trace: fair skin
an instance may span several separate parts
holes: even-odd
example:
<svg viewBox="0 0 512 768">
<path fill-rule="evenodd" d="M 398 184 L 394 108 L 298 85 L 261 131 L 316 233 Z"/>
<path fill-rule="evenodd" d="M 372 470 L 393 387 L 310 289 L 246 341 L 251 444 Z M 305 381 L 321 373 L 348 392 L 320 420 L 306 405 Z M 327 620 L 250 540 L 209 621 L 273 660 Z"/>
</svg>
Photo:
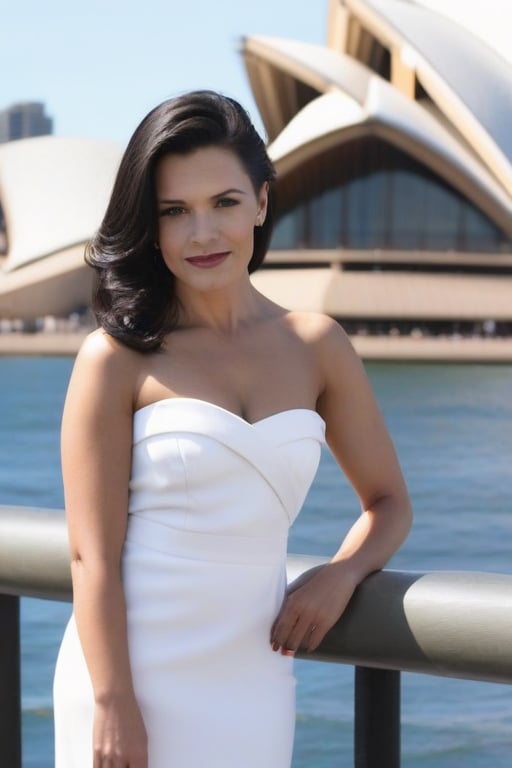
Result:
<svg viewBox="0 0 512 768">
<path fill-rule="evenodd" d="M 329 564 L 291 586 L 268 637 L 276 652 L 303 647 L 313 651 L 343 612 L 356 586 L 370 573 L 383 566 L 408 533 L 411 515 L 408 497 L 393 448 L 360 363 L 340 326 L 324 315 L 289 312 L 269 301 L 252 287 L 246 268 L 252 253 L 253 228 L 266 217 L 267 185 L 256 192 L 239 159 L 227 149 L 208 147 L 183 156 L 166 155 L 157 165 L 156 182 L 159 216 L 158 244 L 164 261 L 175 276 L 180 308 L 179 327 L 169 335 L 161 352 L 147 355 L 130 350 L 100 330 L 89 335 L 77 358 L 65 406 L 62 436 L 63 471 L 71 547 L 75 616 L 95 695 L 94 768 L 148 768 L 146 732 L 133 687 L 128 651 L 125 603 L 120 573 L 121 556 L 127 521 L 133 411 L 166 397 L 193 397 L 215 403 L 251 422 L 280 411 L 298 408 L 316 409 L 326 422 L 328 446 L 360 498 L 362 512 Z"/>
</svg>

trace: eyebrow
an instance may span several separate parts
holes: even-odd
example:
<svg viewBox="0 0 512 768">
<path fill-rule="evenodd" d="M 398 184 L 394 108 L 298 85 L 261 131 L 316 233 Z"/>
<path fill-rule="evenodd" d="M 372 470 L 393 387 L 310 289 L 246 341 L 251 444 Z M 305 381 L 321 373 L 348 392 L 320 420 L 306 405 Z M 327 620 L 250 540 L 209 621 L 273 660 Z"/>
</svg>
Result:
<svg viewBox="0 0 512 768">
<path fill-rule="evenodd" d="M 215 194 L 211 196 L 212 201 L 213 200 L 219 199 L 233 193 L 238 194 L 244 195 L 248 194 L 245 191 L 238 188 L 229 188 L 221 192 Z M 173 199 L 163 198 L 158 201 L 159 205 L 165 204 L 182 205 L 186 203 L 186 201 L 181 199 Z"/>
</svg>

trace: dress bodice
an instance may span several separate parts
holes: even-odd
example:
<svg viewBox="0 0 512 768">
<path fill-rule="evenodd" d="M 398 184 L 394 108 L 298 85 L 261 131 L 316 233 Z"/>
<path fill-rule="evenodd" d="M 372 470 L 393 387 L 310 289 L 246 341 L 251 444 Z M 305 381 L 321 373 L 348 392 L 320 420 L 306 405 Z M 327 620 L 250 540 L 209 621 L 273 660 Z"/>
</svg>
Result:
<svg viewBox="0 0 512 768">
<path fill-rule="evenodd" d="M 296 409 L 274 414 L 253 424 L 218 406 L 190 398 L 165 399 L 136 411 L 133 422 L 133 447 L 128 520 L 121 562 L 130 664 L 135 692 L 148 735 L 150 768 L 209 766 L 213 768 L 290 768 L 295 718 L 295 683 L 292 657 L 271 650 L 271 628 L 283 602 L 286 588 L 286 550 L 289 525 L 298 513 L 315 474 L 324 437 L 324 423 L 316 411 Z M 89 768 L 93 763 L 92 736 L 95 713 L 93 688 L 73 616 L 61 645 L 55 681 L 56 765 L 63 768 Z"/>
<path fill-rule="evenodd" d="M 135 412 L 133 427 L 133 449 L 129 509 L 132 515 L 144 514 L 146 518 L 178 529 L 203 533 L 252 536 L 286 535 L 289 527 L 299 512 L 318 467 L 325 428 L 324 422 L 315 411 L 307 409 L 292 409 L 276 413 L 252 424 L 231 412 L 209 402 L 190 398 L 174 397 L 155 402 Z"/>
</svg>

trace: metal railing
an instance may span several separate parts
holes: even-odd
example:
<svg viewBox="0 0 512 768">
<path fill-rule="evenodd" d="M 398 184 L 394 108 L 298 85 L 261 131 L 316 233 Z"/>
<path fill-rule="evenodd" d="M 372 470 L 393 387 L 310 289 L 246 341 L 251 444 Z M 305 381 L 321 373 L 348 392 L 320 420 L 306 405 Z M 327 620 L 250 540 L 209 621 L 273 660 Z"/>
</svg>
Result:
<svg viewBox="0 0 512 768">
<path fill-rule="evenodd" d="M 328 634 L 317 651 L 307 655 L 308 659 L 355 665 L 354 768 L 400 768 L 400 671 L 512 684 L 512 575 L 468 572 L 439 572 L 421 573 L 382 571 L 370 576 L 360 585 L 343 616 Z M 21 718 L 19 596 L 64 600 L 72 598 L 64 517 L 62 512 L 0 506 L 0 741 L 1 757 L 10 768 L 21 768 Z M 288 558 L 289 579 L 293 579 L 308 569 L 324 562 L 321 558 L 293 555 Z"/>
</svg>

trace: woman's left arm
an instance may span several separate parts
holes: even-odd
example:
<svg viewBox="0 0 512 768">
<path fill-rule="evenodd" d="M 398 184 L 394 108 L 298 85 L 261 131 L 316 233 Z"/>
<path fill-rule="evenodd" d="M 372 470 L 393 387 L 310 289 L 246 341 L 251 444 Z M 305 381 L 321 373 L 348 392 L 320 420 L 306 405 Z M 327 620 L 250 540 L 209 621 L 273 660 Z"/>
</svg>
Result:
<svg viewBox="0 0 512 768">
<path fill-rule="evenodd" d="M 326 318 L 323 330 L 315 346 L 323 384 L 317 407 L 326 423 L 326 440 L 336 460 L 359 497 L 362 511 L 329 563 L 300 578 L 290 586 L 280 612 L 272 628 L 271 640 L 274 650 L 296 650 L 300 647 L 310 651 L 316 648 L 344 611 L 355 589 L 367 575 L 382 568 L 404 540 L 409 532 L 412 516 L 410 501 L 394 448 L 376 402 L 362 364 L 345 334 L 337 323 Z"/>
</svg>

